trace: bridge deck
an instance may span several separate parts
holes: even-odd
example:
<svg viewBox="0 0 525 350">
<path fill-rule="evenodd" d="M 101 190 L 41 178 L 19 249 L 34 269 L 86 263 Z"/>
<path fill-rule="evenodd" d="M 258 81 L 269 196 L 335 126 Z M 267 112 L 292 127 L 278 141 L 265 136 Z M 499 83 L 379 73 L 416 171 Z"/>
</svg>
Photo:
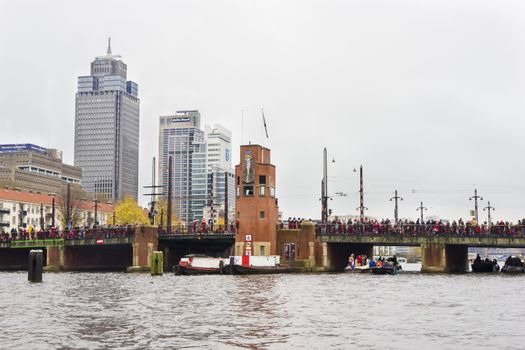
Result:
<svg viewBox="0 0 525 350">
<path fill-rule="evenodd" d="M 317 235 L 321 242 L 332 243 L 344 243 L 369 244 L 387 246 L 419 246 L 423 244 L 431 244 L 464 245 L 474 247 L 497 247 L 520 248 L 525 248 L 525 237 L 485 236 L 409 236 L 387 235 L 373 236 L 375 235 L 351 235 L 323 234 L 325 235 Z"/>
</svg>

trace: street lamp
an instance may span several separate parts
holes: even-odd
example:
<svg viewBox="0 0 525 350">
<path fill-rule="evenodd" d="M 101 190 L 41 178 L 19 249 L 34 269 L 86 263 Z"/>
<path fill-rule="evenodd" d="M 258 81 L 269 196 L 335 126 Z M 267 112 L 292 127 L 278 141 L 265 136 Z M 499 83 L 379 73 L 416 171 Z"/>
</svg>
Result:
<svg viewBox="0 0 525 350">
<path fill-rule="evenodd" d="M 395 222 L 396 226 L 398 223 L 398 200 L 403 200 L 403 198 L 399 197 L 398 194 L 397 190 L 395 190 L 395 196 L 391 198 L 390 197 L 390 201 L 395 201 L 395 206 L 394 210 Z"/>
<path fill-rule="evenodd" d="M 420 207 L 416 208 L 416 211 L 420 211 L 421 219 L 420 224 L 424 224 L 423 216 L 423 212 L 428 210 L 427 208 L 423 206 L 423 202 L 421 202 L 420 205 Z"/>
<path fill-rule="evenodd" d="M 475 192 L 474 196 L 469 198 L 469 200 L 470 200 L 474 199 L 475 203 L 475 217 L 477 225 L 479 223 L 478 214 L 478 199 L 481 200 L 483 200 L 483 198 L 477 194 L 477 189 L 475 189 L 474 194 Z"/>
</svg>

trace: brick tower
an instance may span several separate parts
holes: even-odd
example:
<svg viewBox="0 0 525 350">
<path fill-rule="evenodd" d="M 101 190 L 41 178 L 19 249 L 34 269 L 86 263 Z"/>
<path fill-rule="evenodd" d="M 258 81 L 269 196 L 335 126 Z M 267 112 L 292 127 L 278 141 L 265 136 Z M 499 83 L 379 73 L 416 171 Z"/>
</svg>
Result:
<svg viewBox="0 0 525 350">
<path fill-rule="evenodd" d="M 235 245 L 235 255 L 276 255 L 276 227 L 278 220 L 278 208 L 275 196 L 275 166 L 270 163 L 270 150 L 259 145 L 242 145 L 240 149 L 240 164 L 235 166 L 236 186 L 236 221 L 237 229 Z"/>
</svg>

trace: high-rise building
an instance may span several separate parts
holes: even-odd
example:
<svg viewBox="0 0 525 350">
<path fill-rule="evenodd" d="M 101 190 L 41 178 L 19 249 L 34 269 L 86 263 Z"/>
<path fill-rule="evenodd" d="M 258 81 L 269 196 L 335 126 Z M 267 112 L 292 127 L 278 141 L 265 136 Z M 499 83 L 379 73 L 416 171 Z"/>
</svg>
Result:
<svg viewBox="0 0 525 350">
<path fill-rule="evenodd" d="M 82 185 L 83 189 L 90 193 L 101 194 L 109 200 L 119 200 L 128 194 L 137 200 L 138 194 L 139 122 L 139 110 L 138 85 L 132 81 L 127 81 L 127 66 L 118 55 L 112 55 L 109 41 L 107 55 L 98 57 L 91 63 L 91 74 L 87 76 L 79 76 L 76 98 L 75 125 L 75 165 L 81 167 L 83 172 Z"/>
<path fill-rule="evenodd" d="M 205 192 L 200 198 L 195 198 L 198 192 L 199 185 L 206 187 L 206 154 L 204 133 L 200 128 L 200 113 L 196 110 L 189 111 L 178 111 L 173 115 L 160 117 L 159 134 L 159 185 L 164 187 L 164 192 L 167 192 L 168 176 L 168 164 L 169 156 L 172 156 L 173 165 L 172 184 L 172 200 L 174 212 L 178 219 L 183 222 L 188 223 L 194 220 L 194 210 L 193 199 L 204 201 Z"/>
<path fill-rule="evenodd" d="M 231 132 L 223 127 L 216 125 L 212 128 L 206 127 L 206 133 L 200 129 L 201 117 L 197 110 L 178 111 L 173 115 L 160 117 L 159 132 L 159 185 L 163 186 L 166 194 L 168 179 L 168 161 L 170 154 L 173 160 L 172 191 L 172 200 L 174 213 L 181 222 L 188 223 L 204 219 L 209 220 L 213 215 L 215 222 L 227 212 L 231 218 L 234 214 L 234 174 L 231 168 Z M 223 210 L 225 202 L 229 202 L 228 211 Z M 226 201 L 225 193 L 226 189 L 229 194 Z"/>
<path fill-rule="evenodd" d="M 215 125 L 212 127 L 206 126 L 207 156 L 207 164 L 208 168 L 207 175 L 207 191 L 208 197 L 206 205 L 203 211 L 203 217 L 208 221 L 212 218 L 217 223 L 232 222 L 235 214 L 235 181 L 234 172 L 232 168 L 231 153 L 231 131 L 220 125 Z M 228 220 L 225 220 L 225 215 L 228 215 Z M 224 209 L 227 204 L 227 210 Z"/>
</svg>

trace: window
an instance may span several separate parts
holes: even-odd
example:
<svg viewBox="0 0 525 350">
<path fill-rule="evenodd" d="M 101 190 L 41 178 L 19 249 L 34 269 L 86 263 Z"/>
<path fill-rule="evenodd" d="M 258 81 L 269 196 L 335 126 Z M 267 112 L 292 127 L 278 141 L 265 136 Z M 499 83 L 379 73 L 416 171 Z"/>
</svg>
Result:
<svg viewBox="0 0 525 350">
<path fill-rule="evenodd" d="M 240 185 L 240 178 L 241 177 L 237 176 L 237 185 Z"/>
<path fill-rule="evenodd" d="M 243 195 L 246 197 L 255 195 L 254 194 L 254 190 L 253 185 L 248 185 L 250 186 L 244 186 L 243 189 Z"/>
<path fill-rule="evenodd" d="M 240 197 L 240 186 L 237 186 L 236 189 L 236 196 L 239 197 Z"/>
<path fill-rule="evenodd" d="M 264 211 L 260 211 L 259 216 L 260 219 L 264 219 L 265 217 L 265 212 Z"/>
<path fill-rule="evenodd" d="M 266 176 L 264 175 L 259 175 L 259 185 L 266 185 Z"/>
<path fill-rule="evenodd" d="M 271 197 L 275 197 L 275 187 L 271 186 L 270 189 L 270 195 Z"/>
<path fill-rule="evenodd" d="M 260 185 L 259 188 L 259 195 L 260 197 L 264 197 L 266 194 L 266 189 L 265 185 Z"/>
<path fill-rule="evenodd" d="M 266 255 L 265 252 L 265 245 L 264 247 L 263 245 L 259 247 L 259 254 L 260 256 L 264 256 Z"/>
</svg>

